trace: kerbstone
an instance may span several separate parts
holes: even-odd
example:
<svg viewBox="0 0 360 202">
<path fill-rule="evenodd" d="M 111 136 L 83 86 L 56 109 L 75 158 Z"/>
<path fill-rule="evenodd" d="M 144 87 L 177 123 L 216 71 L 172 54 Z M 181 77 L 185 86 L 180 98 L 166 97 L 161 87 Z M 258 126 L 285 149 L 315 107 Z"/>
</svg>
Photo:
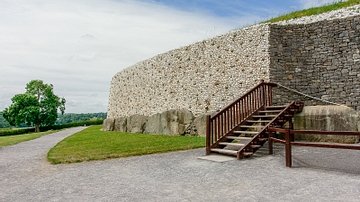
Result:
<svg viewBox="0 0 360 202">
<path fill-rule="evenodd" d="M 103 130 L 106 131 L 113 131 L 114 129 L 114 119 L 110 118 L 108 118 L 104 120 L 103 123 Z"/>
<path fill-rule="evenodd" d="M 359 131 L 360 117 L 360 113 L 351 108 L 347 107 L 339 106 L 330 106 L 309 106 L 305 107 L 301 113 L 295 115 L 294 119 L 295 119 L 294 125 L 295 129 L 302 130 L 310 130 L 333 131 Z M 340 135 L 302 135 L 297 137 L 298 139 L 312 141 L 326 141 L 346 143 L 358 143 L 360 138 L 355 136 L 353 137 L 344 137 Z"/>
<path fill-rule="evenodd" d="M 145 128 L 145 124 L 147 120 L 148 117 L 143 115 L 139 115 L 135 114 L 137 115 L 133 115 L 127 118 L 126 126 L 126 130 L 127 132 L 136 133 L 143 133 L 143 132 Z"/>
<path fill-rule="evenodd" d="M 144 132 L 144 133 L 155 134 L 160 134 L 179 135 L 183 135 L 185 131 L 190 125 L 195 117 L 194 116 L 189 110 L 183 109 L 179 109 L 181 110 L 173 110 L 165 111 L 165 112 L 153 115 L 148 118 L 145 125 L 146 125 Z"/>
</svg>

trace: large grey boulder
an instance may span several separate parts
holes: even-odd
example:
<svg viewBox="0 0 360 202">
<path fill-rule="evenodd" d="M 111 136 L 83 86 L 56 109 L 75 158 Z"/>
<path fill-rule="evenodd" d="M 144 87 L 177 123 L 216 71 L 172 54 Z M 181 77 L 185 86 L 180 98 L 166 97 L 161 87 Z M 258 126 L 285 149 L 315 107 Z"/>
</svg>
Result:
<svg viewBox="0 0 360 202">
<path fill-rule="evenodd" d="M 121 118 L 116 118 L 114 124 L 114 131 L 125 132 L 127 132 L 127 118 L 123 117 L 119 117 Z"/>
<path fill-rule="evenodd" d="M 185 131 L 190 125 L 192 122 L 194 118 L 194 116 L 191 111 L 190 111 L 186 109 L 181 109 L 179 110 L 171 110 L 161 113 L 150 116 L 147 120 L 145 128 L 144 133 L 155 134 L 160 134 L 179 135 L 183 135 Z"/>
<path fill-rule="evenodd" d="M 206 118 L 208 115 L 206 114 L 204 115 L 199 116 L 194 120 L 193 125 L 195 126 L 196 130 L 197 136 L 206 137 Z"/>
<path fill-rule="evenodd" d="M 113 131 L 114 129 L 114 124 L 115 120 L 113 119 L 105 119 L 103 122 L 103 130 L 106 131 Z"/>
<path fill-rule="evenodd" d="M 295 116 L 294 128 L 300 130 L 312 130 L 335 131 L 359 131 L 360 114 L 353 109 L 348 107 L 336 106 L 332 106 L 310 106 L 304 107 L 303 111 Z M 295 135 L 295 138 L 299 140 L 316 141 L 328 141 L 346 143 L 355 143 L 359 142 L 359 137 L 354 136 L 350 137 L 343 136 L 339 135 Z"/>
<path fill-rule="evenodd" d="M 211 113 L 209 113 L 203 114 L 195 118 L 194 120 L 188 128 L 185 133 L 185 135 L 190 136 L 195 136 L 206 137 L 206 118 L 209 114 L 211 116 L 215 114 L 215 112 Z"/>
<path fill-rule="evenodd" d="M 147 116 L 141 115 L 132 115 L 126 119 L 126 132 L 137 133 L 143 133 L 145 128 L 145 124 L 148 118 Z"/>
</svg>

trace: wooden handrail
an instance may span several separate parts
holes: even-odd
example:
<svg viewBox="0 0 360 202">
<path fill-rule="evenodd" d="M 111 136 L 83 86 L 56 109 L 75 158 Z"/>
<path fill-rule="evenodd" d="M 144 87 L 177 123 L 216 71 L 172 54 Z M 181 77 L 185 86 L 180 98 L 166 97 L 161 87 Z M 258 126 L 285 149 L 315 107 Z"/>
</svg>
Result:
<svg viewBox="0 0 360 202">
<path fill-rule="evenodd" d="M 290 134 L 312 134 L 323 135 L 327 135 L 352 136 L 360 136 L 360 132 L 350 131 L 328 131 L 310 130 L 290 130 Z M 274 132 L 285 133 L 287 129 L 282 128 L 270 127 L 269 126 L 269 131 Z"/>
<path fill-rule="evenodd" d="M 256 86 L 239 98 L 232 103 L 225 107 L 217 113 L 211 117 L 209 115 L 207 118 L 206 125 L 206 153 L 210 155 L 210 148 L 218 141 L 222 138 L 227 135 L 237 127 L 250 116 L 264 106 L 268 106 L 272 105 L 272 87 L 278 86 L 273 83 L 267 83 L 262 80 L 261 83 Z"/>
</svg>

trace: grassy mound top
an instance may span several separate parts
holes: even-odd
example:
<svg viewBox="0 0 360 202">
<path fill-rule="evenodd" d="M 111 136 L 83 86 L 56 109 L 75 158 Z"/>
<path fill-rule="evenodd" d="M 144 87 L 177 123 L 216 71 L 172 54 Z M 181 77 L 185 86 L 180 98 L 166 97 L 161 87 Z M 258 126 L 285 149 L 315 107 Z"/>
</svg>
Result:
<svg viewBox="0 0 360 202">
<path fill-rule="evenodd" d="M 299 11 L 292 12 L 278 17 L 273 18 L 263 22 L 261 23 L 273 23 L 282 21 L 287 20 L 295 19 L 307 16 L 316 15 L 317 15 L 335 10 L 336 10 L 360 4 L 360 0 L 349 0 L 347 1 L 340 1 L 335 3 L 322 6 L 318 7 L 315 7 Z"/>
</svg>

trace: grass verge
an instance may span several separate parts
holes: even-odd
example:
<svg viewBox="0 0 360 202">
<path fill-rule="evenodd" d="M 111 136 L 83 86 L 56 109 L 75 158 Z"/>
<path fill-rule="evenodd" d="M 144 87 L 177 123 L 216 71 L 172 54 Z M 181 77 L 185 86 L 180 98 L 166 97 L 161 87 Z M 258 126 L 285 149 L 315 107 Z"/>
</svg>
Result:
<svg viewBox="0 0 360 202">
<path fill-rule="evenodd" d="M 205 146 L 205 138 L 201 137 L 176 136 L 162 135 L 138 134 L 107 131 L 101 131 L 101 125 L 99 126 L 92 126 L 86 129 L 66 138 L 49 151 L 47 159 L 53 164 L 81 162 L 84 161 L 101 160 L 113 158 L 117 158 L 141 155 L 167 152 L 172 151 L 193 149 L 203 147 Z"/>
<path fill-rule="evenodd" d="M 32 140 L 40 137 L 46 135 L 60 131 L 58 130 L 53 130 L 51 131 L 42 132 L 36 133 L 32 133 L 19 135 L 7 136 L 0 136 L 0 148 L 4 146 L 8 146 L 20 143 L 21 142 Z"/>
<path fill-rule="evenodd" d="M 335 10 L 352 6 L 359 4 L 360 4 L 360 0 L 349 0 L 347 1 L 342 1 L 331 4 L 326 5 L 318 7 L 311 8 L 299 11 L 297 11 L 287 14 L 277 17 L 271 19 L 264 22 L 262 23 L 272 23 L 287 20 L 293 19 L 300 18 L 305 16 L 316 15 L 334 10 Z"/>
</svg>

